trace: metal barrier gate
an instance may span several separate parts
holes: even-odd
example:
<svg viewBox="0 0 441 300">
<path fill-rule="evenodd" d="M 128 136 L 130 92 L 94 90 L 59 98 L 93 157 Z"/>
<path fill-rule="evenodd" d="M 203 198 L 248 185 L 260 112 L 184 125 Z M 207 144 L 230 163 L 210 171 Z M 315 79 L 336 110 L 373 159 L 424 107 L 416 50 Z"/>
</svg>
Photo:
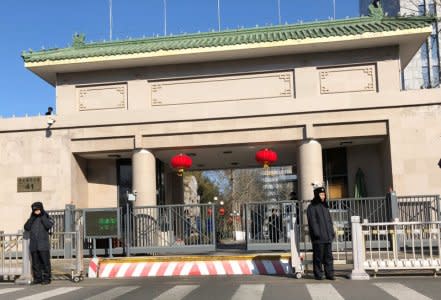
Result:
<svg viewBox="0 0 441 300">
<path fill-rule="evenodd" d="M 247 250 L 290 250 L 290 229 L 292 226 L 292 218 L 297 216 L 299 209 L 299 201 L 279 201 L 277 202 L 256 202 L 244 204 L 244 208 L 246 219 Z"/>
<path fill-rule="evenodd" d="M 391 222 L 389 223 L 363 223 L 361 224 L 364 237 L 365 261 L 364 267 L 373 271 L 396 269 L 432 269 L 438 272 L 441 267 L 441 255 L 439 249 L 441 249 L 441 241 L 440 236 L 441 222 Z"/>
<path fill-rule="evenodd" d="M 365 270 L 370 270 L 376 273 L 381 270 L 433 270 L 435 277 L 437 272 L 441 269 L 441 222 L 399 222 L 398 219 L 394 222 L 383 222 L 375 223 L 361 222 L 357 215 L 352 218 L 354 268 L 351 275 L 352 279 L 370 279 Z"/>
<path fill-rule="evenodd" d="M 7 277 L 12 277 L 19 276 L 22 272 L 23 263 L 22 259 L 23 245 L 23 233 L 19 232 L 15 234 L 6 234 L 2 232 L 0 234 L 0 276 Z"/>
<path fill-rule="evenodd" d="M 215 236 L 216 231 L 214 217 L 214 205 L 208 204 L 202 204 L 198 205 L 172 205 L 156 206 L 138 207 L 131 209 L 125 214 L 125 231 L 127 239 L 126 242 L 128 254 L 147 253 L 196 253 L 201 252 L 214 251 L 216 243 Z"/>
<path fill-rule="evenodd" d="M 123 214 L 121 231 L 123 235 L 118 239 L 111 239 L 114 254 L 124 255 L 137 254 L 175 253 L 197 253 L 236 247 L 241 249 L 266 251 L 277 250 L 289 250 L 290 244 L 289 230 L 291 217 L 295 217 L 299 226 L 300 250 L 308 256 L 312 247 L 310 242 L 304 213 L 309 203 L 293 200 L 272 202 L 255 202 L 242 204 L 227 215 L 220 216 L 221 206 L 212 204 L 172 205 L 122 208 Z M 371 222 L 388 222 L 398 217 L 402 221 L 440 221 L 440 196 L 406 196 L 398 197 L 393 193 L 383 197 L 332 199 L 327 202 L 333 219 L 336 235 L 333 245 L 336 261 L 351 262 L 352 237 L 351 216 L 358 216 Z M 81 218 L 83 211 L 68 204 L 65 210 L 48 211 L 55 222 L 54 231 L 75 231 L 74 226 Z M 92 250 L 92 240 L 84 239 L 84 245 L 86 249 Z M 103 255 L 107 253 L 105 249 L 98 249 L 97 255 Z"/>
</svg>

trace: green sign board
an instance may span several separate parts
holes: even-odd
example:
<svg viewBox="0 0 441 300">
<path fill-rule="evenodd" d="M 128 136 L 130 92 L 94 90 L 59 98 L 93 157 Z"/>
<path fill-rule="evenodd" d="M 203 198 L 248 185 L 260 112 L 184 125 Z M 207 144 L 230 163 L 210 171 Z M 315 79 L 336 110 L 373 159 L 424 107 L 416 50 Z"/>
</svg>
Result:
<svg viewBox="0 0 441 300">
<path fill-rule="evenodd" d="M 119 228 L 120 228 L 119 215 L 119 209 L 84 209 L 85 221 L 85 238 L 104 238 L 119 237 L 120 233 Z"/>
</svg>

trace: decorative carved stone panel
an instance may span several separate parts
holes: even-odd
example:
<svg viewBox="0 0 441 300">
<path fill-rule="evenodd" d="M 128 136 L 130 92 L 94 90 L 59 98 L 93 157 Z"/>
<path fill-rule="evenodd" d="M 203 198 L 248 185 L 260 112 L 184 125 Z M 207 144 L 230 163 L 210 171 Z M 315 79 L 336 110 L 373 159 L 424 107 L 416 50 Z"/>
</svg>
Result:
<svg viewBox="0 0 441 300">
<path fill-rule="evenodd" d="M 79 111 L 99 110 L 108 109 L 127 109 L 127 84 L 113 84 L 111 85 L 85 86 L 77 87 L 77 91 L 78 107 Z"/>
<path fill-rule="evenodd" d="M 354 92 L 376 92 L 377 88 L 376 83 L 376 65 L 368 65 L 345 67 L 337 67 L 333 68 L 319 69 L 320 91 L 321 94 L 347 93 Z"/>
<path fill-rule="evenodd" d="M 187 104 L 217 102 L 283 98 L 293 98 L 294 93 L 293 82 L 293 71 L 286 71 L 284 72 L 270 72 L 266 73 L 219 76 L 207 78 L 199 78 L 156 81 L 150 83 L 152 99 L 152 105 L 156 106 L 165 105 Z"/>
</svg>

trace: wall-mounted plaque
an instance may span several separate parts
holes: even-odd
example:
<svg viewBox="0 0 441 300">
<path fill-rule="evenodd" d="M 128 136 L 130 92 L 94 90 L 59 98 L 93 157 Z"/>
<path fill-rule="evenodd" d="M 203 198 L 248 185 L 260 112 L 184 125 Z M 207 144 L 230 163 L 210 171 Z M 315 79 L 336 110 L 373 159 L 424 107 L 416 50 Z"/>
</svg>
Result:
<svg viewBox="0 0 441 300">
<path fill-rule="evenodd" d="M 17 180 L 17 192 L 41 192 L 42 188 L 42 177 L 40 176 L 36 176 L 32 177 L 18 177 Z"/>
<path fill-rule="evenodd" d="M 321 94 L 351 93 L 358 92 L 376 92 L 377 88 L 376 83 L 376 65 L 373 64 L 369 65 L 364 65 L 345 67 L 341 67 L 325 68 L 319 69 L 320 89 Z"/>
<path fill-rule="evenodd" d="M 77 87 L 78 107 L 79 111 L 101 110 L 108 109 L 127 109 L 127 84 L 111 84 L 109 85 L 85 86 Z"/>
<path fill-rule="evenodd" d="M 216 76 L 203 78 L 190 78 L 171 80 L 161 80 L 149 82 L 151 85 L 152 105 L 156 106 L 207 103 L 215 102 L 236 101 L 264 99 L 289 99 L 294 97 L 294 85 L 293 80 L 294 76 L 293 71 L 283 71 L 279 72 L 270 72 L 250 74 Z"/>
</svg>

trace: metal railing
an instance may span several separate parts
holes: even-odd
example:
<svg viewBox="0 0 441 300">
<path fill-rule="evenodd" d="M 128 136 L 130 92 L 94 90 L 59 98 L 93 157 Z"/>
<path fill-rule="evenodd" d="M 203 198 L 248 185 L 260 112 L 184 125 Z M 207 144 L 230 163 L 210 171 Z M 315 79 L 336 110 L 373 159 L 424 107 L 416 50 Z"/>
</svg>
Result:
<svg viewBox="0 0 441 300">
<path fill-rule="evenodd" d="M 328 203 L 334 222 L 339 222 L 350 228 L 351 216 L 360 216 L 361 219 L 367 219 L 373 222 L 384 222 L 390 220 L 391 212 L 391 206 L 386 197 L 370 197 L 366 198 L 354 198 L 332 199 L 328 201 Z"/>
<path fill-rule="evenodd" d="M 125 215 L 126 233 L 128 237 L 127 241 L 130 253 L 142 253 L 193 252 L 214 251 L 216 243 L 215 236 L 215 205 L 207 204 L 193 205 L 170 205 L 158 206 L 138 207 L 134 208 Z"/>
<path fill-rule="evenodd" d="M 19 232 L 14 234 L 6 234 L 2 232 L 0 234 L 0 276 L 17 276 L 21 274 L 22 268 L 22 263 L 23 241 L 23 233 Z"/>
<path fill-rule="evenodd" d="M 65 229 L 65 210 L 49 210 L 51 211 L 47 211 L 49 215 L 52 219 L 54 222 L 54 224 L 52 228 L 51 227 L 51 232 L 63 232 Z"/>
<path fill-rule="evenodd" d="M 244 204 L 245 213 L 247 222 L 246 223 L 247 249 L 250 250 L 290 250 L 290 233 L 292 215 L 293 216 L 297 217 L 299 201 L 273 201 L 271 202 L 256 202 Z"/>
<path fill-rule="evenodd" d="M 290 243 L 289 232 L 291 226 L 289 220 L 292 216 L 296 217 L 299 228 L 300 251 L 308 252 L 312 249 L 305 218 L 305 212 L 309 203 L 293 200 L 286 201 L 258 202 L 247 203 L 240 205 L 234 215 L 219 217 L 219 206 L 208 204 L 151 206 L 147 207 L 123 208 L 123 214 L 121 231 L 124 235 L 119 239 L 112 239 L 112 245 L 115 254 L 148 254 L 174 252 L 203 252 L 212 251 L 219 247 L 224 247 L 223 243 L 244 247 L 249 250 L 289 250 Z M 350 261 L 352 246 L 351 216 L 357 216 L 370 222 L 388 222 L 398 217 L 401 221 L 440 221 L 441 200 L 439 196 L 397 196 L 392 193 L 384 197 L 330 199 L 328 203 L 336 234 L 336 238 L 333 244 L 336 260 Z M 55 223 L 53 232 L 74 231 L 74 226 L 81 219 L 83 211 L 70 206 L 63 210 L 48 211 Z M 92 250 L 93 241 L 85 238 L 83 247 Z M 106 254 L 104 244 L 98 247 L 98 255 Z M 57 244 L 58 250 L 62 251 L 62 244 Z"/>
<path fill-rule="evenodd" d="M 418 222 L 425 222 L 440 221 L 441 214 L 440 199 L 439 195 L 423 195 L 419 196 L 401 196 L 397 197 L 399 210 L 399 218 L 401 221 Z"/>
<path fill-rule="evenodd" d="M 386 223 L 361 223 L 364 239 L 364 243 L 366 249 L 364 267 L 373 271 L 396 269 L 428 269 L 439 270 L 441 267 L 441 254 L 439 250 L 441 247 L 441 241 L 440 237 L 441 229 L 441 222 L 397 222 Z"/>
</svg>

